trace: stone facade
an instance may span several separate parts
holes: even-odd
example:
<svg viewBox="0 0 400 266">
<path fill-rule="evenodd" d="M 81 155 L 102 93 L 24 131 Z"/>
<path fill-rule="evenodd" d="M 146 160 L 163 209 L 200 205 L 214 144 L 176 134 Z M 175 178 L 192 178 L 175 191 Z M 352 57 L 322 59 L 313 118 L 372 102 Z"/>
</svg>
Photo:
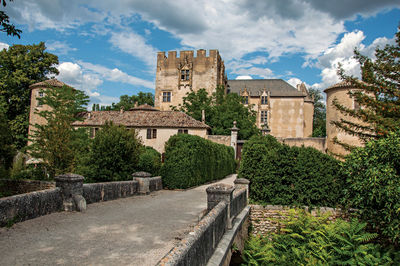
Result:
<svg viewBox="0 0 400 266">
<path fill-rule="evenodd" d="M 326 94 L 326 123 L 327 145 L 327 149 L 330 153 L 343 156 L 348 154 L 349 152 L 340 145 L 334 142 L 334 139 L 337 138 L 341 142 L 356 146 L 363 146 L 362 141 L 358 137 L 350 135 L 342 130 L 331 124 L 331 121 L 340 121 L 341 118 L 357 123 L 362 123 L 358 119 L 347 116 L 336 109 L 336 108 L 333 104 L 333 100 L 336 99 L 344 106 L 348 108 L 353 109 L 358 108 L 357 103 L 348 94 L 349 91 L 354 89 L 349 84 L 345 82 L 341 82 L 330 87 L 324 90 Z"/>
<path fill-rule="evenodd" d="M 225 86 L 227 80 L 225 74 L 225 67 L 218 50 L 210 50 L 208 57 L 205 50 L 197 50 L 197 55 L 195 56 L 193 51 L 181 51 L 179 58 L 176 51 L 169 51 L 167 58 L 164 52 L 159 52 L 157 58 L 156 82 L 155 95 L 155 107 L 161 110 L 171 110 L 171 106 L 177 106 L 182 103 L 182 99 L 191 91 L 197 91 L 203 88 L 211 95 L 215 91 L 217 86 L 221 85 Z"/>
</svg>

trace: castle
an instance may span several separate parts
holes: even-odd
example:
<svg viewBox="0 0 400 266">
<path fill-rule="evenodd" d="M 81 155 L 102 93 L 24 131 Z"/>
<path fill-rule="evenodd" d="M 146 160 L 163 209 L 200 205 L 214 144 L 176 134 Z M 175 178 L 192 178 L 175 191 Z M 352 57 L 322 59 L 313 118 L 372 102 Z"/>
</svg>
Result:
<svg viewBox="0 0 400 266">
<path fill-rule="evenodd" d="M 244 104 L 251 106 L 257 115 L 256 125 L 260 129 L 265 126 L 269 128 L 272 135 L 279 138 L 303 138 L 312 136 L 313 110 L 314 104 L 304 84 L 300 84 L 295 88 L 281 79 L 235 80 L 228 80 L 225 74 L 225 67 L 218 50 L 210 50 L 208 57 L 205 50 L 197 50 L 196 57 L 193 51 L 181 51 L 178 58 L 176 51 L 169 51 L 167 57 L 164 51 L 157 54 L 156 86 L 155 91 L 155 107 L 161 110 L 171 110 L 171 106 L 177 106 L 183 102 L 183 98 L 191 91 L 195 92 L 204 87 L 210 96 L 215 91 L 217 86 L 225 86 L 225 93 L 236 93 L 242 96 Z"/>
</svg>

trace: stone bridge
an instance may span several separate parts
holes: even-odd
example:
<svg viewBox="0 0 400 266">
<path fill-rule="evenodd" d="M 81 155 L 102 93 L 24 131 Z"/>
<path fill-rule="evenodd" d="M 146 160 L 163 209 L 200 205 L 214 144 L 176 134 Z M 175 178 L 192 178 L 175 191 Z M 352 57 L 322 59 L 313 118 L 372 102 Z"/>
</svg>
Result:
<svg viewBox="0 0 400 266">
<path fill-rule="evenodd" d="M 236 175 L 232 175 L 216 183 L 202 186 L 188 190 L 160 190 L 147 194 L 121 198 L 115 200 L 103 201 L 112 192 L 109 188 L 91 185 L 90 190 L 84 186 L 83 193 L 88 203 L 100 201 L 89 205 L 84 212 L 56 212 L 14 224 L 11 228 L 0 227 L 0 265 L 157 265 L 205 265 L 208 260 L 208 265 L 220 265 L 229 262 L 232 243 L 238 240 L 238 246 L 242 246 L 243 240 L 247 235 L 247 226 L 243 226 L 247 221 L 249 210 L 247 203 L 248 190 L 240 188 L 247 185 L 236 184 L 236 191 L 219 183 L 233 185 Z M 0 219 L 11 203 L 22 209 L 35 203 L 38 209 L 48 207 L 45 202 L 40 202 L 40 192 L 36 193 L 24 203 L 16 196 L 5 198 L 9 201 L 0 200 Z M 129 189 L 137 183 L 127 183 L 119 186 L 119 194 L 129 194 Z M 100 200 L 90 194 L 92 190 L 92 194 L 101 196 Z M 64 202 L 64 208 L 70 208 Z M 39 198 L 39 203 L 34 202 Z"/>
</svg>

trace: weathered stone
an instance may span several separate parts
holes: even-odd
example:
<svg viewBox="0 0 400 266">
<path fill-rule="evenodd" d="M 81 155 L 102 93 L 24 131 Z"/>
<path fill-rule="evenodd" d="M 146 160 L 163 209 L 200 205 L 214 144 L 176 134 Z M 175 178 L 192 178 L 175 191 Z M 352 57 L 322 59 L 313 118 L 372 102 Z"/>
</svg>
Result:
<svg viewBox="0 0 400 266">
<path fill-rule="evenodd" d="M 77 196 L 82 196 L 83 194 L 83 183 L 84 177 L 80 175 L 69 173 L 67 174 L 60 175 L 55 177 L 56 183 L 56 187 L 60 187 L 61 189 L 63 201 L 64 210 L 67 211 L 73 211 L 78 210 L 77 206 L 77 202 L 74 201 L 74 196 L 79 195 Z M 86 207 L 86 203 L 85 201 L 85 205 Z M 84 197 L 83 200 L 85 200 Z"/>
<path fill-rule="evenodd" d="M 136 172 L 132 174 L 133 179 L 137 178 L 135 177 L 143 178 L 147 178 L 153 176 L 150 173 L 142 171 L 138 171 L 140 172 Z"/>
<path fill-rule="evenodd" d="M 231 210 L 231 204 L 233 195 L 233 191 L 236 189 L 233 186 L 225 184 L 218 184 L 210 186 L 206 189 L 207 195 L 207 210 L 210 211 L 216 206 L 219 202 L 224 201 L 227 203 L 228 209 L 228 216 L 227 229 L 231 229 L 232 227 L 232 221 L 230 216 Z"/>
</svg>

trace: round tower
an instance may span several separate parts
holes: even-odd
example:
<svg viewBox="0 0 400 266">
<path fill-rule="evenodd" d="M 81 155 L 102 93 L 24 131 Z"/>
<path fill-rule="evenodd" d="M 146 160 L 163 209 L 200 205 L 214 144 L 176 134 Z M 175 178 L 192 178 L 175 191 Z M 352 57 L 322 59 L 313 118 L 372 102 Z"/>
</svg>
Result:
<svg viewBox="0 0 400 266">
<path fill-rule="evenodd" d="M 340 112 L 333 104 L 333 100 L 336 99 L 342 105 L 350 109 L 354 109 L 359 108 L 357 102 L 352 98 L 348 95 L 348 91 L 356 89 L 349 82 L 344 81 L 331 86 L 324 90 L 326 94 L 326 124 L 327 144 L 327 148 L 328 152 L 338 155 L 347 155 L 349 152 L 340 145 L 334 142 L 334 139 L 337 138 L 340 142 L 352 145 L 353 146 L 361 146 L 363 145 L 361 141 L 357 136 L 353 136 L 338 128 L 330 122 L 335 121 L 340 121 L 342 118 L 351 122 L 362 123 L 357 119 L 349 116 Z"/>
</svg>

